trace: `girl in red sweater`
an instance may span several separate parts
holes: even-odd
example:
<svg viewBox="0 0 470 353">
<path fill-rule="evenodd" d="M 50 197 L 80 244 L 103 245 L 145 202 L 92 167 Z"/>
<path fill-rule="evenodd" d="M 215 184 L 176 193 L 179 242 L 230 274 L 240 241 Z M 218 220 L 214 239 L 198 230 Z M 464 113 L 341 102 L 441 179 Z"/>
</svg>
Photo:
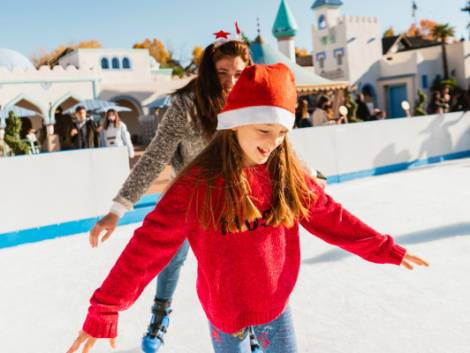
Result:
<svg viewBox="0 0 470 353">
<path fill-rule="evenodd" d="M 224 108 L 218 116 L 218 132 L 210 144 L 179 175 L 153 211 L 145 219 L 142 226 L 138 228 L 100 288 L 93 294 L 87 317 L 82 330 L 68 352 L 75 352 L 84 343 L 84 353 L 90 350 L 97 338 L 109 338 L 112 346 L 117 333 L 118 312 L 130 307 L 146 286 L 168 263 L 186 238 L 189 242 L 198 262 L 197 291 L 202 306 L 210 323 L 213 346 L 216 353 L 249 352 L 250 338 L 254 350 L 260 342 L 263 353 L 296 353 L 296 347 L 288 301 L 297 279 L 300 265 L 299 224 L 313 234 L 371 262 L 401 265 L 410 270 L 415 264 L 427 266 L 426 262 L 394 243 L 392 236 L 380 234 L 352 215 L 323 191 L 295 157 L 286 136 L 294 123 L 297 94 L 293 74 L 284 64 L 271 65 L 253 65 L 245 69 L 228 97 Z"/>
</svg>

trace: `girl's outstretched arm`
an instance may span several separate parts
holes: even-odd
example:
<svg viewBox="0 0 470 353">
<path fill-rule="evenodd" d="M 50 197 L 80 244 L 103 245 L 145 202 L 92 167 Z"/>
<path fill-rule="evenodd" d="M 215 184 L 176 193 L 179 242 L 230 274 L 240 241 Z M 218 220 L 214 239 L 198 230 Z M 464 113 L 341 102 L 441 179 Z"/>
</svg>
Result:
<svg viewBox="0 0 470 353">
<path fill-rule="evenodd" d="M 381 234 L 367 225 L 350 213 L 323 191 L 312 179 L 308 181 L 315 193 L 317 198 L 309 207 L 310 211 L 309 217 L 300 220 L 301 225 L 311 233 L 331 244 L 336 245 L 369 261 L 377 263 L 387 263 L 401 265 L 407 268 L 413 267 L 411 263 L 419 265 L 428 265 L 425 261 L 413 255 L 407 255 L 406 249 L 396 244 L 393 238 L 389 235 Z"/>
<path fill-rule="evenodd" d="M 117 333 L 118 312 L 129 308 L 137 299 L 146 286 L 165 266 L 174 256 L 188 234 L 188 222 L 186 218 L 188 206 L 188 200 L 191 194 L 190 184 L 184 182 L 184 178 L 178 180 L 162 198 L 154 210 L 146 216 L 142 226 L 137 229 L 104 282 L 94 293 L 90 301 L 90 305 L 87 316 L 82 329 L 84 333 L 79 335 L 71 348 L 78 346 L 86 341 L 88 345 L 93 345 L 95 338 L 115 338 Z"/>
</svg>

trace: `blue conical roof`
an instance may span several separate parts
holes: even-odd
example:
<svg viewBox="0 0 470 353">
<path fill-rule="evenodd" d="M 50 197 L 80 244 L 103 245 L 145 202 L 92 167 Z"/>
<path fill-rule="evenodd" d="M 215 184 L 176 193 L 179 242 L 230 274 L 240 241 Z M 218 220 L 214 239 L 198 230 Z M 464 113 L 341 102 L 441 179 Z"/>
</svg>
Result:
<svg viewBox="0 0 470 353">
<path fill-rule="evenodd" d="M 311 92 L 330 89 L 339 89 L 348 87 L 350 83 L 343 81 L 334 81 L 323 78 L 293 62 L 279 51 L 263 41 L 259 39 L 249 45 L 253 60 L 257 64 L 268 64 L 283 63 L 291 69 L 295 77 L 297 88 L 300 92 Z"/>
<path fill-rule="evenodd" d="M 325 6 L 332 7 L 339 7 L 343 5 L 342 1 L 340 0 L 316 0 L 312 6 L 312 7 L 310 8 L 315 9 Z"/>
<path fill-rule="evenodd" d="M 292 13 L 285 0 L 281 0 L 281 2 L 272 30 L 273 35 L 277 38 L 286 37 L 294 37 L 298 29 L 298 26 Z"/>
</svg>

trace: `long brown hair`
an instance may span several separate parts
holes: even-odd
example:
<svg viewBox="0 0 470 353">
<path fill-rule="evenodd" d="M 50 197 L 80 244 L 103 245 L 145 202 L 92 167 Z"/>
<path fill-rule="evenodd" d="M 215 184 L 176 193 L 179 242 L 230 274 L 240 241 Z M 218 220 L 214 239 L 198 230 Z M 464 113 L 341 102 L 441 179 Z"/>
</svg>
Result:
<svg viewBox="0 0 470 353">
<path fill-rule="evenodd" d="M 304 98 L 301 102 L 301 118 L 309 118 L 310 116 L 308 110 L 308 101 L 305 99 Z"/>
<path fill-rule="evenodd" d="M 118 113 L 115 109 L 110 109 L 106 111 L 103 127 L 106 131 L 107 130 L 111 122 L 108 118 L 108 117 L 110 113 L 114 113 L 115 117 L 115 119 L 113 123 L 114 127 L 119 127 L 121 123 L 121 120 Z"/>
<path fill-rule="evenodd" d="M 301 164 L 295 155 L 286 137 L 281 145 L 272 152 L 267 162 L 272 185 L 271 209 L 268 214 L 262 215 L 249 197 L 250 186 L 244 174 L 243 165 L 243 152 L 237 140 L 236 133 L 232 130 L 222 130 L 217 133 L 209 144 L 179 175 L 175 181 L 197 171 L 195 177 L 191 180 L 195 185 L 194 193 L 187 210 L 195 208 L 198 216 L 198 220 L 204 229 L 211 228 L 215 229 L 222 223 L 228 232 L 238 232 L 246 229 L 245 220 L 251 222 L 263 215 L 267 223 L 273 226 L 281 225 L 291 227 L 299 217 L 308 217 L 310 204 L 315 199 L 315 195 L 309 187 L 306 179 L 307 171 Z M 223 192 L 213 193 L 219 189 L 223 187 Z"/>
<path fill-rule="evenodd" d="M 217 124 L 217 115 L 223 107 L 225 102 L 225 95 L 216 72 L 216 62 L 225 57 L 235 58 L 239 56 L 247 65 L 251 65 L 252 61 L 248 44 L 237 40 L 233 40 L 217 46 L 212 44 L 205 48 L 199 65 L 197 77 L 189 82 L 188 84 L 175 92 L 175 94 L 184 93 L 191 91 L 195 92 L 197 117 L 202 125 L 204 133 L 207 138 L 211 138 L 215 133 Z"/>
</svg>

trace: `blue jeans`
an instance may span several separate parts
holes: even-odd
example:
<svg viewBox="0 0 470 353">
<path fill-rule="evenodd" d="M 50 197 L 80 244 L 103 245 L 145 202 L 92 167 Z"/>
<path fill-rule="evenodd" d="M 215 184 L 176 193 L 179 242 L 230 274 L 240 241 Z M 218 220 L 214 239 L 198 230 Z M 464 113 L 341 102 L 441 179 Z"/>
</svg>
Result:
<svg viewBox="0 0 470 353">
<path fill-rule="evenodd" d="M 253 327 L 255 335 L 259 343 L 262 353 L 296 353 L 297 349 L 295 335 L 290 308 L 288 306 L 283 313 L 276 319 L 266 324 L 259 325 Z M 249 333 L 247 328 L 236 334 L 225 334 L 210 323 L 210 331 L 213 348 L 215 353 L 251 353 L 249 338 Z"/>
<path fill-rule="evenodd" d="M 185 261 L 188 253 L 189 248 L 189 244 L 187 240 L 185 240 L 174 257 L 168 264 L 162 272 L 158 275 L 157 282 L 157 286 L 156 293 L 155 297 L 161 300 L 165 300 L 171 301 L 175 291 L 179 279 L 180 273 L 181 268 Z"/>
</svg>

